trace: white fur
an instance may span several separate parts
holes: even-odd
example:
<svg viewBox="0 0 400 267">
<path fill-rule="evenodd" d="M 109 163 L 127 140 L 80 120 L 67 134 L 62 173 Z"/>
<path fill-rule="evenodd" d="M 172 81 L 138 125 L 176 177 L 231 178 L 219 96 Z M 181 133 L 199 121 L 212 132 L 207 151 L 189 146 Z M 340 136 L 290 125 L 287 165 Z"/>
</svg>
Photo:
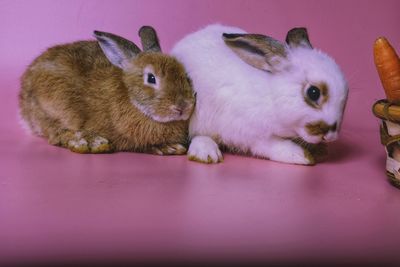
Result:
<svg viewBox="0 0 400 267">
<path fill-rule="evenodd" d="M 197 93 L 197 101 L 194 113 L 191 119 L 189 132 L 192 140 L 188 153 L 190 157 L 205 159 L 211 157 L 213 162 L 217 162 L 221 159 L 214 154 L 220 154 L 219 148 L 215 152 L 215 145 L 210 144 L 211 137 L 217 136 L 222 143 L 243 151 L 250 151 L 253 155 L 291 163 L 306 164 L 310 163 L 306 158 L 303 150 L 287 139 L 300 136 L 307 142 L 316 143 L 321 141 L 321 137 L 311 136 L 303 129 L 307 123 L 322 120 L 329 124 L 340 123 L 342 118 L 342 112 L 347 96 L 347 85 L 340 69 L 330 57 L 316 49 L 302 48 L 286 48 L 288 54 L 286 59 L 280 58 L 281 65 L 277 66 L 278 72 L 274 74 L 257 69 L 242 61 L 224 42 L 222 38 L 222 33 L 244 33 L 242 29 L 217 25 L 211 25 L 197 32 L 190 34 L 176 44 L 171 53 L 184 64 L 193 82 L 194 89 Z M 323 105 L 321 109 L 315 109 L 306 104 L 304 100 L 304 85 L 325 82 L 329 88 L 329 102 Z M 208 137 L 205 142 L 197 142 L 199 136 Z M 329 136 L 328 140 L 333 140 L 335 136 Z"/>
<path fill-rule="evenodd" d="M 108 141 L 108 140 L 100 136 L 96 136 L 93 141 L 91 145 L 92 148 L 96 148 L 96 149 L 103 145 L 110 143 Z"/>
<path fill-rule="evenodd" d="M 147 116 L 154 119 L 153 117 L 154 111 L 154 109 L 152 107 L 140 104 L 136 99 L 131 99 L 131 103 L 141 112 Z"/>
<path fill-rule="evenodd" d="M 171 116 L 160 116 L 156 115 L 154 109 L 150 106 L 141 104 L 137 101 L 135 99 L 131 99 L 131 103 L 141 112 L 145 115 L 154 120 L 160 122 L 169 122 L 175 119 L 175 117 Z"/>
<path fill-rule="evenodd" d="M 76 137 L 77 139 L 70 140 L 68 141 L 68 145 L 71 147 L 73 147 L 77 149 L 83 146 L 87 146 L 88 144 L 88 143 L 84 138 L 80 138 L 80 136 L 76 135 Z"/>
<path fill-rule="evenodd" d="M 82 132 L 78 131 L 74 134 L 76 136 L 74 137 L 78 139 L 82 138 Z"/>
<path fill-rule="evenodd" d="M 151 115 L 151 118 L 156 121 L 164 123 L 169 122 L 175 120 L 177 120 L 175 116 L 165 116 Z"/>
<path fill-rule="evenodd" d="M 209 163 L 215 163 L 219 162 L 223 160 L 222 154 L 219 149 L 217 144 L 209 137 L 205 136 L 196 136 L 191 140 L 191 144 L 189 149 L 188 151 L 188 155 L 193 157 L 192 159 L 197 161 Z"/>
</svg>

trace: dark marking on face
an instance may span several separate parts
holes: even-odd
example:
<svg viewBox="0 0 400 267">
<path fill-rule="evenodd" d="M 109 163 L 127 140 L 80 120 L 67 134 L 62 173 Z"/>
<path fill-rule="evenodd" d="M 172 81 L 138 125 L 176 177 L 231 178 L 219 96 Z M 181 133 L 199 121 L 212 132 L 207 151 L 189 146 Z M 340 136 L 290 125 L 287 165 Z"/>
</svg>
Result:
<svg viewBox="0 0 400 267">
<path fill-rule="evenodd" d="M 336 131 L 337 129 L 337 123 L 334 123 L 331 127 L 331 131 Z"/>
<path fill-rule="evenodd" d="M 327 84 L 323 82 L 319 83 L 311 84 L 308 83 L 304 86 L 303 93 L 306 104 L 313 108 L 318 109 L 322 108 L 322 107 L 325 103 L 329 101 L 329 97 L 328 88 Z M 307 94 L 307 92 L 310 87 L 313 87 L 318 88 L 321 96 L 317 101 L 313 101 Z"/>
<path fill-rule="evenodd" d="M 337 123 L 331 124 L 333 125 L 328 125 L 326 122 L 322 121 L 317 121 L 319 122 L 310 123 L 306 125 L 306 130 L 308 133 L 308 134 L 316 136 L 328 134 L 327 133 L 330 131 L 334 132 L 335 131 L 337 130 Z"/>
</svg>

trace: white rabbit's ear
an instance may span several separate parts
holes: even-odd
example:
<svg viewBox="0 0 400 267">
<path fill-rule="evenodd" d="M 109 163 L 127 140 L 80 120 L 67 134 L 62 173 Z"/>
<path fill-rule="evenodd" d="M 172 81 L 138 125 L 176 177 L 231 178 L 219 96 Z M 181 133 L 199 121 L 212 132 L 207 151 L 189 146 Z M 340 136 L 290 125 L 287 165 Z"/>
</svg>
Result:
<svg viewBox="0 0 400 267">
<path fill-rule="evenodd" d="M 286 42 L 291 48 L 298 47 L 313 48 L 309 40 L 308 33 L 306 28 L 292 28 L 287 34 L 286 38 Z"/>
<path fill-rule="evenodd" d="M 128 40 L 116 35 L 109 33 L 97 31 L 94 31 L 94 36 L 98 41 L 101 48 L 108 59 L 112 64 L 122 69 L 128 68 L 132 59 L 136 57 L 141 51 L 134 43 Z"/>
<path fill-rule="evenodd" d="M 161 48 L 159 42 L 155 29 L 150 26 L 142 26 L 139 31 L 139 35 L 141 39 L 142 47 L 144 52 L 161 52 Z"/>
<path fill-rule="evenodd" d="M 230 34 L 224 33 L 223 38 L 225 42 L 242 60 L 251 65 L 259 69 L 264 70 L 271 72 L 275 72 L 279 70 L 279 65 L 285 60 L 287 53 L 285 45 L 274 39 L 270 37 L 258 34 Z"/>
</svg>

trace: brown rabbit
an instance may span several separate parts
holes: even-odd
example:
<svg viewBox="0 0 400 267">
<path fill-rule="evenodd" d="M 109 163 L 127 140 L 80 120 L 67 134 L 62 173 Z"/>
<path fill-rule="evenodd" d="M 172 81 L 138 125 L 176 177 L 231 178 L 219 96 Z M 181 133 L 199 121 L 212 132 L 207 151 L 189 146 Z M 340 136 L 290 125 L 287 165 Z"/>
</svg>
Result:
<svg viewBox="0 0 400 267">
<path fill-rule="evenodd" d="M 19 96 L 20 112 L 23 120 L 34 134 L 47 138 L 50 144 L 62 146 L 79 153 L 105 153 L 115 151 L 133 151 L 160 154 L 186 154 L 188 127 L 188 120 L 194 108 L 195 96 L 184 68 L 175 58 L 162 54 L 155 30 L 148 26 L 143 26 L 139 31 L 143 48 L 143 52 L 133 43 L 121 37 L 109 33 L 94 31 L 97 41 L 83 41 L 52 47 L 34 60 L 22 77 L 22 89 Z"/>
</svg>

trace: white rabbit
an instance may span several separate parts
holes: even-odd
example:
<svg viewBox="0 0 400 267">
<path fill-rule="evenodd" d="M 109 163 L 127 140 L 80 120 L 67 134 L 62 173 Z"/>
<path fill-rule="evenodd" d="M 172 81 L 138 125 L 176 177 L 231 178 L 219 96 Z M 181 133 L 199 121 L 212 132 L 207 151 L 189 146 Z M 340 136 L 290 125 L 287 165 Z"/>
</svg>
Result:
<svg viewBox="0 0 400 267">
<path fill-rule="evenodd" d="M 337 137 L 340 127 L 348 93 L 347 83 L 339 67 L 332 58 L 311 46 L 306 28 L 294 28 L 288 32 L 285 44 L 266 36 L 258 34 L 246 34 L 242 29 L 218 25 L 209 26 L 185 37 L 175 45 L 172 52 L 184 65 L 192 80 L 197 99 L 195 110 L 190 121 L 189 133 L 192 140 L 188 152 L 189 159 L 206 163 L 217 163 L 223 159 L 220 147 L 233 151 L 282 162 L 308 165 L 315 164 L 315 159 L 306 145 L 334 141 Z"/>
</svg>

